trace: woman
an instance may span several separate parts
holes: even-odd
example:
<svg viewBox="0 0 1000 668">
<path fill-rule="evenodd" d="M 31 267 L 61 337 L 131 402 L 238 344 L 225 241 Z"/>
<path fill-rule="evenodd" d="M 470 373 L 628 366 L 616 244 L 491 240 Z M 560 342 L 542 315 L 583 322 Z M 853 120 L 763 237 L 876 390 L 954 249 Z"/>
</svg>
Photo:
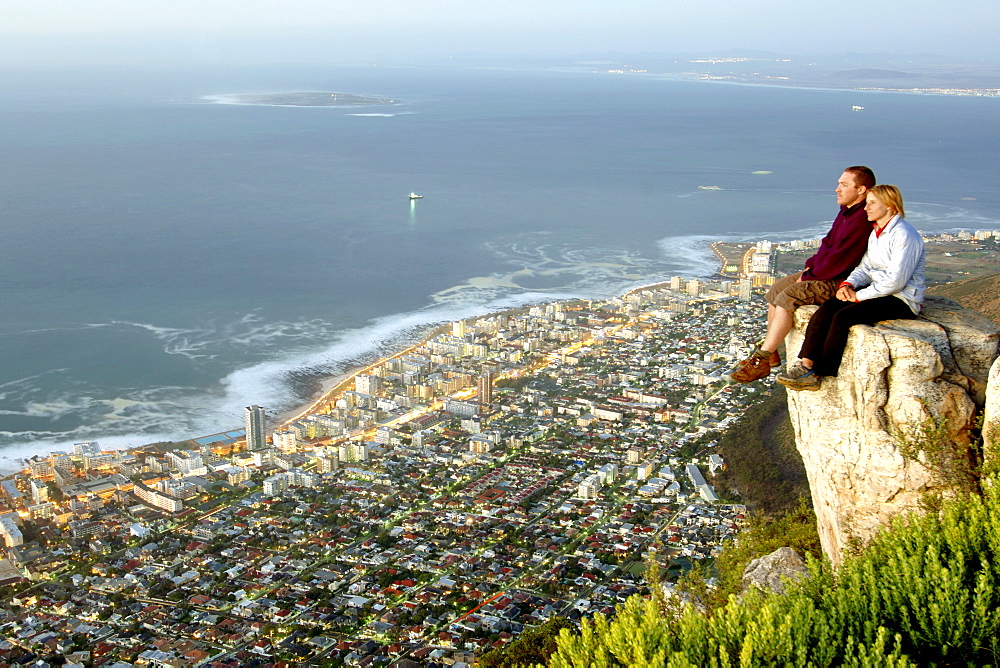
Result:
<svg viewBox="0 0 1000 668">
<path fill-rule="evenodd" d="M 850 327 L 856 324 L 872 325 L 883 320 L 913 318 L 919 313 L 925 292 L 924 275 L 925 262 L 923 237 L 904 219 L 903 201 L 899 189 L 891 185 L 875 185 L 867 192 L 865 210 L 874 227 L 868 241 L 868 248 L 860 264 L 840 285 L 835 297 L 821 305 L 809 322 L 797 364 L 775 378 L 778 382 L 793 390 L 818 390 L 823 376 L 836 376 L 847 341 Z"/>
</svg>

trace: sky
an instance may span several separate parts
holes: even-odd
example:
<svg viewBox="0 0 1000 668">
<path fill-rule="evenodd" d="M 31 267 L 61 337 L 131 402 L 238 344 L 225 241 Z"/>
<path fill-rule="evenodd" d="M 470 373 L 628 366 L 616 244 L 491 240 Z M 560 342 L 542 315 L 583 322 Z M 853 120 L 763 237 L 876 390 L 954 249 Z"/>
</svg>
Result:
<svg viewBox="0 0 1000 668">
<path fill-rule="evenodd" d="M 199 61 L 228 60 L 285 62 L 355 54 L 364 57 L 475 52 L 516 55 L 567 55 L 587 53 L 686 53 L 745 48 L 808 56 L 841 53 L 934 54 L 965 59 L 1000 59 L 1000 3 L 995 0 L 963 0 L 946 7 L 937 0 L 667 0 L 505 0 L 501 1 L 463 0 L 5 0 L 0 5 L 0 56 L 9 61 L 64 60 L 72 62 L 118 58 Z"/>
</svg>

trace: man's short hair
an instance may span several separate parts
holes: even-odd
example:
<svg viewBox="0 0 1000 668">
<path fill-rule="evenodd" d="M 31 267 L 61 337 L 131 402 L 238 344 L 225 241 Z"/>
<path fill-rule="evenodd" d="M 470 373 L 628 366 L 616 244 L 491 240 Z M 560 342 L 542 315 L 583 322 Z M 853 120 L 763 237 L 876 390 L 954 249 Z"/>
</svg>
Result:
<svg viewBox="0 0 1000 668">
<path fill-rule="evenodd" d="M 852 174 L 857 185 L 870 189 L 876 185 L 876 179 L 872 170 L 866 166 L 852 166 L 845 169 L 844 172 Z"/>
</svg>

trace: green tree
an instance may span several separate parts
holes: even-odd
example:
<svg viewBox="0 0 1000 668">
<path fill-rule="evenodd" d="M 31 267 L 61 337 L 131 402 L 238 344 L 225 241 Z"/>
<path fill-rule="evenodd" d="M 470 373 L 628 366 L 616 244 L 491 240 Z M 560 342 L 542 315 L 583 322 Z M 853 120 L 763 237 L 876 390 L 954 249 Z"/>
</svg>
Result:
<svg viewBox="0 0 1000 668">
<path fill-rule="evenodd" d="M 545 663 L 556 649 L 556 638 L 563 629 L 574 629 L 573 624 L 565 619 L 555 618 L 532 630 L 525 632 L 516 640 L 507 645 L 484 654 L 479 660 L 479 666 L 486 668 L 515 668 Z"/>
</svg>

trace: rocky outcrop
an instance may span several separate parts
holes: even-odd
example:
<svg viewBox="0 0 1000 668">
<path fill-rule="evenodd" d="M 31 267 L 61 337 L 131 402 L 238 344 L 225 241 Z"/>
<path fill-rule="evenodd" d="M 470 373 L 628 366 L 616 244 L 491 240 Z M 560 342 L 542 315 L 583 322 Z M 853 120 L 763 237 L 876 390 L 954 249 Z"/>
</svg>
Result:
<svg viewBox="0 0 1000 668">
<path fill-rule="evenodd" d="M 786 584 L 804 577 L 808 572 L 805 562 L 797 552 L 789 547 L 782 547 L 767 555 L 753 560 L 746 567 L 742 577 L 742 581 L 744 590 L 754 587 L 766 591 L 771 591 L 779 594 L 784 593 Z"/>
<path fill-rule="evenodd" d="M 991 368 L 1000 348 L 997 324 L 944 298 L 928 298 L 921 316 L 915 320 L 888 320 L 873 327 L 853 326 L 838 377 L 827 377 L 818 391 L 788 391 L 789 410 L 799 450 L 807 471 L 823 549 L 834 564 L 839 564 L 846 548 L 855 543 L 863 544 L 897 514 L 924 509 L 929 494 L 949 495 L 955 491 L 954 471 L 944 471 L 930 441 L 946 443 L 961 454 L 971 441 L 976 421 L 988 398 L 1000 390 L 987 386 Z M 796 325 L 786 340 L 789 360 L 795 360 L 808 320 L 817 307 L 802 307 L 796 313 Z"/>
<path fill-rule="evenodd" d="M 984 443 L 984 450 L 986 462 L 985 468 L 992 468 L 992 472 L 996 472 L 1000 465 L 1000 357 L 993 364 L 990 370 L 987 388 L 982 434 Z"/>
</svg>

